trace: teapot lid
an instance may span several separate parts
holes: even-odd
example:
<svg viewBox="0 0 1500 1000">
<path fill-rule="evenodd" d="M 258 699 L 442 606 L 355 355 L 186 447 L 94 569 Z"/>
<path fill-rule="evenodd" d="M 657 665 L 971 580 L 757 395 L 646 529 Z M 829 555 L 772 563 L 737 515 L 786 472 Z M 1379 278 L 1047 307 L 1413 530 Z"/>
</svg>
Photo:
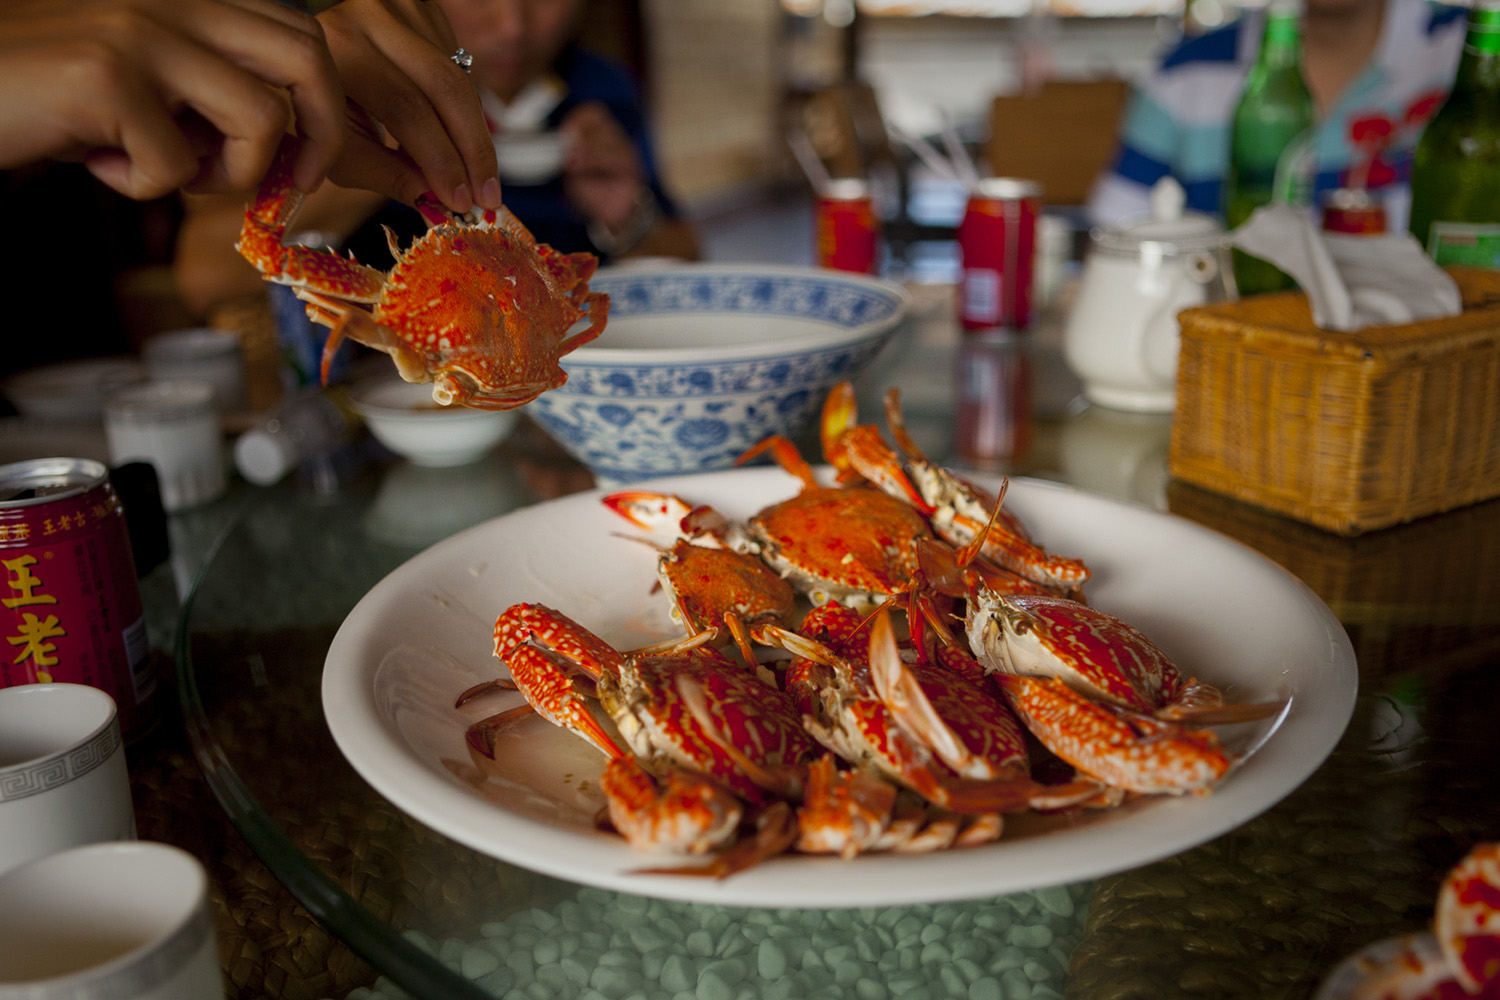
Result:
<svg viewBox="0 0 1500 1000">
<path fill-rule="evenodd" d="M 1161 252 L 1200 252 L 1218 247 L 1225 237 L 1224 229 L 1212 215 L 1185 210 L 1185 193 L 1180 183 L 1174 178 L 1167 176 L 1158 181 L 1151 191 L 1152 216 L 1119 229 L 1095 231 L 1092 238 L 1096 247 L 1104 251 L 1134 255 L 1139 252 L 1144 244 L 1162 244 Z"/>
</svg>

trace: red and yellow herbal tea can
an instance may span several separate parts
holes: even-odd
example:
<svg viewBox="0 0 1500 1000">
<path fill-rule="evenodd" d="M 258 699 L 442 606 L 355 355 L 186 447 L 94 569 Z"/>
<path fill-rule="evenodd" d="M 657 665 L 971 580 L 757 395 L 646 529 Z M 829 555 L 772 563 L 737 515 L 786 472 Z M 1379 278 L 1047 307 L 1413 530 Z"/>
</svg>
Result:
<svg viewBox="0 0 1500 1000">
<path fill-rule="evenodd" d="M 1329 232 L 1356 235 L 1381 235 L 1387 231 L 1386 213 L 1383 204 L 1363 189 L 1340 188 L 1328 192 L 1322 199 L 1322 230 Z"/>
<path fill-rule="evenodd" d="M 102 463 L 88 459 L 54 458 L 0 465 L 0 596 L 4 606 L 5 650 L 0 661 L 0 687 L 43 682 L 79 683 L 102 689 L 113 697 L 126 740 L 140 736 L 154 724 L 156 683 L 124 511 Z"/>
<path fill-rule="evenodd" d="M 817 206 L 816 229 L 818 259 L 821 267 L 866 274 L 875 274 L 878 263 L 879 221 L 875 213 L 870 187 L 865 181 L 853 178 L 839 178 L 831 181 L 820 191 Z"/>
<path fill-rule="evenodd" d="M 1034 182 L 1012 178 L 984 178 L 970 195 L 958 232 L 961 267 L 958 308 L 961 326 L 965 331 L 996 328 L 1024 331 L 1031 323 L 1038 219 L 1041 205 L 1041 186 Z"/>
</svg>

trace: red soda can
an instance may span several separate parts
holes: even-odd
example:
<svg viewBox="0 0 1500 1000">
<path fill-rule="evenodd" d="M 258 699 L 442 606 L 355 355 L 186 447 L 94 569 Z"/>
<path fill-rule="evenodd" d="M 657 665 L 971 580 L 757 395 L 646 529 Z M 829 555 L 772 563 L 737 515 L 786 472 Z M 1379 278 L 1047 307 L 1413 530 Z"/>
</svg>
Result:
<svg viewBox="0 0 1500 1000">
<path fill-rule="evenodd" d="M 1363 189 L 1339 188 L 1328 192 L 1322 199 L 1322 230 L 1329 232 L 1357 235 L 1381 235 L 1387 231 L 1386 213 L 1383 204 Z"/>
<path fill-rule="evenodd" d="M 956 373 L 957 401 L 955 420 L 955 452 L 967 465 L 990 471 L 1002 471 L 1008 463 L 1024 455 L 1029 444 L 1031 429 L 1031 370 L 1027 345 L 1013 331 L 993 331 L 984 335 L 965 338 L 959 348 Z"/>
<path fill-rule="evenodd" d="M 0 687 L 47 682 L 79 683 L 102 689 L 114 699 L 125 739 L 137 738 L 154 724 L 156 683 L 124 511 L 103 463 L 87 459 L 53 458 L 0 465 L 0 566 L 5 574 L 0 589 L 7 653 L 0 660 Z"/>
<path fill-rule="evenodd" d="M 830 181 L 819 194 L 816 221 L 818 258 L 821 267 L 873 275 L 877 270 L 880 224 L 875 214 L 870 187 L 865 181 L 853 178 L 841 178 Z"/>
<path fill-rule="evenodd" d="M 961 326 L 965 331 L 1001 327 L 1023 332 L 1031 321 L 1037 224 L 1042 197 L 1039 183 L 1013 178 L 984 178 L 970 196 L 957 233 L 961 265 L 958 310 Z"/>
</svg>

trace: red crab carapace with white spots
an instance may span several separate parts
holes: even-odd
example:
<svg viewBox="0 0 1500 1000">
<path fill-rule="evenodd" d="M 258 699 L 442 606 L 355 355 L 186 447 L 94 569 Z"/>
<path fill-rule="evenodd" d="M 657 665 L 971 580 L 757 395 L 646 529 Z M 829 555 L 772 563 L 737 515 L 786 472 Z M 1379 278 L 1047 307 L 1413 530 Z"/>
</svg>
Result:
<svg viewBox="0 0 1500 1000">
<path fill-rule="evenodd" d="M 432 383 L 434 402 L 500 410 L 518 407 L 567 381 L 558 359 L 602 334 L 608 314 L 609 296 L 589 291 L 588 282 L 599 262 L 588 253 L 562 254 L 537 241 L 507 209 L 471 211 L 466 217 L 451 216 L 426 195 L 417 204 L 430 228 L 403 251 L 388 229 L 387 235 L 395 265 L 388 274 L 321 248 L 284 244 L 285 235 L 304 198 L 291 182 L 290 159 L 284 147 L 249 207 L 236 248 L 267 280 L 291 287 L 313 320 L 330 327 L 321 362 L 325 382 L 334 352 L 345 337 L 390 355 L 406 382 Z M 584 318 L 588 326 L 569 333 Z"/>
</svg>

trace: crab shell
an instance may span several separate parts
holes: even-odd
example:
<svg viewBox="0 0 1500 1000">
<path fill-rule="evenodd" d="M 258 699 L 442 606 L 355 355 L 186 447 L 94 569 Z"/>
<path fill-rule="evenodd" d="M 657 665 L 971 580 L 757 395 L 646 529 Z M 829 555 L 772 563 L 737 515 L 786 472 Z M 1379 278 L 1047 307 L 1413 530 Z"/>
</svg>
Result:
<svg viewBox="0 0 1500 1000">
<path fill-rule="evenodd" d="M 1029 775 L 1025 743 L 1019 727 L 1005 706 L 941 667 L 907 666 L 947 731 L 936 736 L 956 740 L 962 745 L 945 756 L 931 743 L 932 729 L 920 733 L 901 723 L 870 664 L 870 630 L 862 628 L 857 612 L 835 605 L 828 605 L 811 610 L 802 625 L 802 634 L 839 655 L 842 663 L 831 665 L 797 657 L 787 671 L 786 689 L 804 714 L 804 725 L 821 743 L 855 766 L 868 764 L 939 805 L 964 813 L 1005 811 L 990 802 L 972 809 L 961 800 L 965 787 L 978 794 L 982 788 L 953 781 L 954 777 L 981 783 L 1016 783 L 1018 794 Z M 958 756 L 968 759 L 967 767 L 958 763 Z"/>
<path fill-rule="evenodd" d="M 1058 678 L 1083 695 L 1148 714 L 1177 699 L 1184 685 L 1180 673 L 1165 653 L 1136 628 L 1109 614 L 1069 599 L 1046 595 L 1001 595 L 982 591 L 970 604 L 966 622 L 967 639 L 982 664 L 991 672 Z"/>
<path fill-rule="evenodd" d="M 647 763 L 664 758 L 680 767 L 711 777 L 751 803 L 767 802 L 767 790 L 747 775 L 721 744 L 727 742 L 761 768 L 778 771 L 801 768 L 812 756 L 815 748 L 789 698 L 733 662 L 705 646 L 680 654 L 631 658 L 618 674 L 604 673 L 598 683 L 599 698 L 633 753 Z M 702 689 L 716 732 L 710 732 L 696 717 L 683 694 L 679 676 Z"/>
<path fill-rule="evenodd" d="M 791 586 L 759 559 L 736 551 L 680 539 L 664 551 L 658 561 L 658 576 L 672 604 L 672 614 L 691 634 L 718 626 L 730 613 L 746 624 L 764 621 L 788 622 L 794 614 L 796 607 L 795 593 Z"/>
<path fill-rule="evenodd" d="M 747 522 L 746 531 L 765 561 L 817 605 L 832 602 L 867 611 L 893 596 L 908 590 L 917 567 L 915 539 L 932 537 L 921 515 L 907 504 L 876 490 L 864 488 L 819 488 L 807 490 L 757 513 Z"/>
<path fill-rule="evenodd" d="M 427 194 L 416 201 L 430 228 L 403 251 L 388 228 L 387 239 L 395 264 L 389 275 L 322 248 L 283 242 L 305 197 L 291 182 L 296 143 L 284 142 L 245 215 L 236 249 L 269 281 L 290 287 L 307 306 L 308 317 L 331 328 L 321 358 L 324 382 L 338 346 L 345 337 L 390 355 L 405 381 L 433 384 L 433 399 L 440 405 L 460 404 L 483 409 L 511 409 L 567 381 L 558 359 L 603 333 L 608 314 L 609 296 L 588 291 L 588 280 L 599 263 L 591 253 L 562 254 L 540 243 L 508 209 L 474 209 L 464 216 L 452 216 Z M 571 333 L 574 324 L 587 317 L 587 327 Z"/>
<path fill-rule="evenodd" d="M 1486 843 L 1477 846 L 1447 874 L 1440 890 L 1435 921 L 1435 936 L 1455 979 L 1472 995 L 1500 983 L 1500 843 Z"/>
</svg>

